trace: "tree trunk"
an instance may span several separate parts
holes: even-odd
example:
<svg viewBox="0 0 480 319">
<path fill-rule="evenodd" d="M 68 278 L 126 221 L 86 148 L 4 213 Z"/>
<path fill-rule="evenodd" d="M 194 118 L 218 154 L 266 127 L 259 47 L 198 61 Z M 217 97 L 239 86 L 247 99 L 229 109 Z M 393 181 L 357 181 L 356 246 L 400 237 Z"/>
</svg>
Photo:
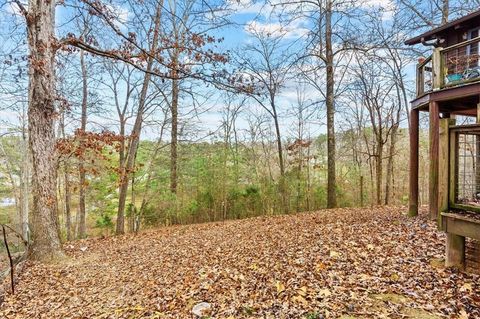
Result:
<svg viewBox="0 0 480 319">
<path fill-rule="evenodd" d="M 328 167 L 327 196 L 327 208 L 334 208 L 337 206 L 336 189 L 336 171 L 335 164 L 336 150 L 334 122 L 335 107 L 334 106 L 334 56 L 332 46 L 332 0 L 328 0 L 325 15 L 326 22 L 325 27 L 326 64 L 326 76 L 327 80 L 326 87 L 326 98 L 327 120 L 327 163 Z"/>
<path fill-rule="evenodd" d="M 119 167 L 120 177 L 119 198 L 119 203 L 117 215 L 117 221 L 116 223 L 117 231 L 119 227 L 124 228 L 122 226 L 118 226 L 119 223 L 123 223 L 123 214 L 119 217 L 121 211 L 123 212 L 125 208 L 125 201 L 121 199 L 125 196 L 126 198 L 126 191 L 122 191 L 123 179 L 126 174 L 126 140 L 125 131 L 126 121 L 122 114 L 120 117 L 120 129 L 119 133 L 122 138 L 120 143 L 119 156 Z M 128 176 L 127 179 L 128 182 Z M 127 186 L 128 188 L 128 183 Z"/>
<path fill-rule="evenodd" d="M 306 200 L 306 207 L 307 211 L 310 211 L 311 209 L 310 199 L 311 193 L 311 182 L 310 163 L 310 158 L 311 160 L 310 151 L 310 146 L 311 148 L 310 144 L 307 149 L 307 153 L 306 170 L 307 189 Z M 309 139 L 311 139 L 310 137 L 309 135 Z"/>
<path fill-rule="evenodd" d="M 442 19 L 441 24 L 444 25 L 444 24 L 448 23 L 449 15 L 449 0 L 443 0 L 442 9 Z"/>
<path fill-rule="evenodd" d="M 68 241 L 72 240 L 71 225 L 71 198 L 70 183 L 68 171 L 68 165 L 65 165 L 64 169 L 65 169 L 64 177 L 65 181 L 65 219 L 66 217 L 65 223 L 67 239 Z"/>
<path fill-rule="evenodd" d="M 152 42 L 151 41 L 150 55 L 148 59 L 145 76 L 144 76 L 142 88 L 140 93 L 136 118 L 130 137 L 130 142 L 125 161 L 125 168 L 121 173 L 119 195 L 119 202 L 117 215 L 116 234 L 124 234 L 125 230 L 125 206 L 129 183 L 129 174 L 133 173 L 135 157 L 137 152 L 141 133 L 146 102 L 148 90 L 151 78 L 151 73 L 153 66 L 154 58 L 159 40 L 160 19 L 163 6 L 163 1 L 161 1 L 157 7 L 155 18 Z"/>
<path fill-rule="evenodd" d="M 362 175 L 360 175 L 360 206 L 363 207 L 364 207 L 364 176 Z"/>
<path fill-rule="evenodd" d="M 300 149 L 299 152 L 299 156 L 298 160 L 299 162 L 297 168 L 297 186 L 296 207 L 296 211 L 297 213 L 300 212 L 300 208 L 301 190 L 302 168 L 302 149 Z"/>
<path fill-rule="evenodd" d="M 274 121 L 276 136 L 277 151 L 278 153 L 280 172 L 282 178 L 283 178 L 285 174 L 284 162 L 283 155 L 283 148 L 281 139 L 281 135 L 278 118 L 275 107 L 273 106 L 272 106 L 274 117 Z"/>
<path fill-rule="evenodd" d="M 52 260 L 63 256 L 58 229 L 57 212 L 57 158 L 55 144 L 55 134 L 54 130 L 56 113 L 54 105 L 55 101 L 55 75 L 54 71 L 55 55 L 55 49 L 52 41 L 55 37 L 54 29 L 55 21 L 55 1 L 43 1 L 29 0 L 28 7 L 29 12 L 27 22 L 28 43 L 30 56 L 29 71 L 29 89 L 28 94 L 29 108 L 28 112 L 29 124 L 29 142 L 32 158 L 32 189 L 33 199 L 32 222 L 32 233 L 31 258 L 38 260 Z"/>
<path fill-rule="evenodd" d="M 165 120 L 161 127 L 160 134 L 155 147 L 153 154 L 149 158 L 149 162 L 146 166 L 147 176 L 145 183 L 145 188 L 142 194 L 142 200 L 140 208 L 138 212 L 138 221 L 136 225 L 135 232 L 140 231 L 141 219 L 146 208 L 148 202 L 148 198 L 151 188 L 151 182 L 154 174 L 154 170 L 152 168 L 160 150 L 162 145 L 164 130 L 166 124 Z"/>
<path fill-rule="evenodd" d="M 384 200 L 385 205 L 389 205 L 393 190 L 394 186 L 393 180 L 394 172 L 394 158 L 396 150 L 397 135 L 398 125 L 395 123 L 391 133 L 390 140 L 389 154 L 387 166 L 387 172 L 385 190 L 385 202 Z"/>
<path fill-rule="evenodd" d="M 276 111 L 276 107 L 275 105 L 274 98 L 272 95 L 272 100 L 271 107 L 272 107 L 276 136 L 277 151 L 279 160 L 280 174 L 280 181 L 279 185 L 280 189 L 280 193 L 284 212 L 288 213 L 290 209 L 289 205 L 289 201 L 287 193 L 287 187 L 285 177 L 285 170 L 283 154 L 283 148 L 282 144 L 280 128 L 279 124 L 278 115 Z"/>
<path fill-rule="evenodd" d="M 135 176 L 136 175 L 132 174 L 131 181 L 131 204 L 129 208 L 130 210 L 129 230 L 131 233 L 135 232 L 136 214 L 136 208 L 135 201 L 136 203 L 135 192 Z M 132 166 L 135 166 L 135 158 L 134 161 L 134 165 Z"/>
<path fill-rule="evenodd" d="M 85 238 L 86 236 L 86 173 L 83 159 L 80 159 L 79 168 L 79 213 L 78 238 Z M 84 52 L 83 49 L 80 53 L 80 60 L 82 75 L 82 101 L 81 124 L 81 131 L 83 134 L 86 130 L 87 118 L 88 89 L 87 76 L 87 71 L 84 59 Z"/>
<path fill-rule="evenodd" d="M 170 179 L 170 189 L 173 194 L 177 194 L 178 174 L 177 176 L 178 154 L 178 111 L 179 89 L 179 85 L 178 80 L 172 80 L 172 92 L 171 115 L 171 146 L 170 144 L 171 152 Z"/>
<path fill-rule="evenodd" d="M 67 239 L 68 241 L 72 240 L 71 227 L 71 196 L 70 185 L 69 170 L 68 159 L 65 159 L 64 164 L 64 187 L 65 195 L 64 199 L 65 201 L 64 205 L 65 215 L 65 224 Z M 60 126 L 62 136 L 65 140 L 65 114 L 63 111 L 61 119 Z"/>
<path fill-rule="evenodd" d="M 22 159 L 21 184 L 21 188 L 20 192 L 21 196 L 21 219 L 22 235 L 25 240 L 29 240 L 29 198 L 30 190 L 29 192 L 30 164 L 28 148 L 28 140 L 25 128 L 23 125 L 22 132 Z"/>
<path fill-rule="evenodd" d="M 379 205 L 381 204 L 382 183 L 383 177 L 383 146 L 382 141 L 377 141 L 378 145 L 377 146 L 378 148 L 376 158 L 376 169 L 375 171 L 376 175 L 376 204 Z"/>
<path fill-rule="evenodd" d="M 373 194 L 374 194 L 375 185 L 374 178 L 374 168 L 373 161 L 371 160 L 369 160 L 369 164 L 370 180 L 370 192 L 371 196 L 370 197 L 370 206 L 373 206 L 374 204 L 375 199 Z"/>
</svg>

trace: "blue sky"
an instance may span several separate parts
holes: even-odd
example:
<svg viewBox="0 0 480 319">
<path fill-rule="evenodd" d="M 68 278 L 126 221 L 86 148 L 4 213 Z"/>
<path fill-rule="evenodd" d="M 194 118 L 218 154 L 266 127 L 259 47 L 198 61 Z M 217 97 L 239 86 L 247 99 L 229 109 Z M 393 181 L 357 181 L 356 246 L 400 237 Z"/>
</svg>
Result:
<svg viewBox="0 0 480 319">
<path fill-rule="evenodd" d="M 231 0 L 236 14 L 232 15 L 232 20 L 235 24 L 215 32 L 213 35 L 217 37 L 222 37 L 226 40 L 221 44 L 222 49 L 235 51 L 249 41 L 248 30 L 252 30 L 267 32 L 274 34 L 279 31 L 281 27 L 279 22 L 272 13 L 272 7 L 259 2 L 253 3 L 248 0 Z M 282 111 L 291 107 L 296 101 L 296 93 L 297 89 L 296 84 L 292 83 L 284 88 L 280 95 L 279 102 L 280 107 L 282 127 L 285 134 L 291 129 L 293 121 L 290 115 Z M 223 107 L 221 99 L 211 99 L 210 103 L 211 110 L 200 115 L 197 119 L 197 125 L 202 127 L 205 134 L 218 128 L 221 117 L 219 112 Z M 286 41 L 293 41 L 304 35 L 308 27 L 307 22 L 300 20 L 296 20 L 291 24 L 282 30 L 287 33 Z M 311 131 L 313 136 L 324 131 L 322 112 L 311 124 Z M 381 6 L 387 8 L 393 4 L 390 0 L 366 0 L 363 6 L 372 6 L 376 7 Z M 0 114 L 3 119 L 12 122 L 16 121 L 16 114 L 4 109 Z M 244 112 L 249 113 L 257 114 L 261 113 L 260 108 L 252 101 Z M 64 14 L 65 9 L 59 8 L 58 11 L 57 21 L 61 21 L 65 19 Z M 123 19 L 128 19 L 128 10 L 119 7 L 119 12 Z M 247 128 L 246 116 L 239 121 L 239 128 Z M 307 91 L 308 97 L 314 98 L 318 97 L 318 93 L 311 89 Z M 148 138 L 155 138 L 155 132 L 150 132 L 146 128 L 144 136 Z M 15 6 L 6 7 L 6 11 L 12 13 L 16 12 Z M 102 118 L 94 118 L 93 121 L 102 121 Z M 384 18 L 388 19 L 388 12 Z M 4 14 L 0 14 L 1 19 Z"/>
</svg>

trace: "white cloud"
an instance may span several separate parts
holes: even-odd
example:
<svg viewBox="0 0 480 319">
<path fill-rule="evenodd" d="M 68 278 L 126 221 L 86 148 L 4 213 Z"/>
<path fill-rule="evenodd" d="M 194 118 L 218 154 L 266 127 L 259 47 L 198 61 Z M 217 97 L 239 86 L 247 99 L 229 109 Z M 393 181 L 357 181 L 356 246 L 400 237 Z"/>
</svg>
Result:
<svg viewBox="0 0 480 319">
<path fill-rule="evenodd" d="M 19 123 L 18 119 L 19 115 L 17 112 L 10 110 L 0 110 L 0 120 L 1 118 L 0 125 L 0 134 L 7 132 L 8 132 L 11 127 L 16 125 Z M 5 98 L 5 95 L 2 94 L 1 96 L 3 95 L 3 98 Z M 1 108 L 5 105 L 0 105 Z"/>
<path fill-rule="evenodd" d="M 264 23 L 253 20 L 245 24 L 245 32 L 252 34 L 257 34 L 268 35 L 273 37 L 277 37 L 284 36 L 284 38 L 296 38 L 304 36 L 309 33 L 309 29 L 305 27 L 303 20 L 296 20 L 292 23 L 288 25 L 282 25 L 281 23 L 277 22 Z"/>
<path fill-rule="evenodd" d="M 115 12 L 117 15 L 118 19 L 120 23 L 126 23 L 129 19 L 129 10 L 123 7 L 117 6 L 115 10 Z"/>
<path fill-rule="evenodd" d="M 364 0 L 361 4 L 362 7 L 368 9 L 378 9 L 382 10 L 382 16 L 383 20 L 387 20 L 391 19 L 396 8 L 396 3 L 392 0 Z"/>
<path fill-rule="evenodd" d="M 228 0 L 227 2 L 231 10 L 232 10 L 237 14 L 251 14 L 267 16 L 271 13 L 273 8 L 269 4 L 265 3 L 255 2 L 251 0 Z"/>
<path fill-rule="evenodd" d="M 109 11 L 116 17 L 116 21 L 114 21 L 117 27 L 122 27 L 129 19 L 129 10 L 124 7 L 117 5 L 108 4 L 106 5 Z"/>
<path fill-rule="evenodd" d="M 366 6 L 370 6 L 381 7 L 386 8 L 391 6 L 392 5 L 392 1 L 390 0 L 364 0 L 363 5 Z"/>
</svg>

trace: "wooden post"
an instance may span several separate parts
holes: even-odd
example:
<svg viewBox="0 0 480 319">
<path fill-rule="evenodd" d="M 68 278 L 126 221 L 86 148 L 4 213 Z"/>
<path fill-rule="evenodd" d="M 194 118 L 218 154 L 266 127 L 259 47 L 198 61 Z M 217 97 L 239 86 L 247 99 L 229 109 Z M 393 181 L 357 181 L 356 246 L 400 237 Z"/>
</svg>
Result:
<svg viewBox="0 0 480 319">
<path fill-rule="evenodd" d="M 449 145 L 449 126 L 451 122 L 450 118 L 446 118 L 439 121 L 439 154 L 438 158 L 439 162 L 438 179 L 438 207 L 439 213 L 448 211 L 449 205 L 449 198 L 448 194 L 449 188 Z M 441 220 L 441 216 L 442 215 L 438 214 L 438 226 L 440 230 L 442 226 Z"/>
<path fill-rule="evenodd" d="M 430 103 L 429 109 L 430 123 L 430 163 L 429 186 L 429 205 L 430 217 L 432 220 L 436 220 L 439 213 L 438 200 L 439 178 L 438 171 L 439 173 L 439 104 L 435 101 Z"/>
<path fill-rule="evenodd" d="M 447 233 L 446 246 L 446 267 L 457 267 L 463 269 L 465 265 L 465 237 L 450 233 Z"/>
<path fill-rule="evenodd" d="M 479 124 L 480 124 L 480 103 L 478 103 L 477 106 L 477 110 L 476 123 Z M 480 101 L 480 97 L 479 95 L 479 99 Z"/>
<path fill-rule="evenodd" d="M 416 86 L 417 90 L 416 91 L 416 96 L 418 97 L 424 93 L 424 70 L 421 68 L 419 63 L 417 66 L 417 70 L 416 80 L 417 78 Z"/>
<path fill-rule="evenodd" d="M 475 158 L 476 156 L 475 163 L 475 197 L 477 200 L 480 193 L 480 167 L 479 163 L 480 157 L 480 136 L 476 135 L 475 137 L 476 141 L 476 148 L 475 146 L 476 151 Z M 480 125 L 480 103 L 478 103 L 477 106 L 477 112 L 476 123 Z"/>
<path fill-rule="evenodd" d="M 449 193 L 449 204 L 451 205 L 455 204 L 458 180 L 458 169 L 457 164 L 458 160 L 457 158 L 458 134 L 451 134 L 450 139 L 450 170 Z"/>
<path fill-rule="evenodd" d="M 458 148 L 458 134 L 450 134 L 449 143 L 450 143 L 449 162 L 449 206 L 455 204 L 456 198 L 456 192 L 458 177 L 458 168 L 457 164 L 458 160 L 457 161 L 458 152 L 457 154 Z M 451 125 L 455 125 L 457 120 L 451 118 Z"/>
<path fill-rule="evenodd" d="M 432 58 L 433 74 L 433 90 L 437 90 L 442 88 L 444 80 L 443 77 L 443 64 L 441 52 L 441 48 L 435 48 L 433 52 Z"/>
<path fill-rule="evenodd" d="M 418 216 L 418 195 L 419 186 L 418 188 L 419 156 L 419 109 L 412 109 L 410 112 L 410 175 L 409 186 L 410 190 L 409 197 L 409 216 Z"/>
</svg>

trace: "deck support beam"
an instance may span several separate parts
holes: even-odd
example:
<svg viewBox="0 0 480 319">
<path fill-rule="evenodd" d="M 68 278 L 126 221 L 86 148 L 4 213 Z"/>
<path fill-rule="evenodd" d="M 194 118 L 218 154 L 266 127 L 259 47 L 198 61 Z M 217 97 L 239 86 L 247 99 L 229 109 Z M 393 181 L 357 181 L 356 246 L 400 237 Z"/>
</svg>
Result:
<svg viewBox="0 0 480 319">
<path fill-rule="evenodd" d="M 438 182 L 438 207 L 437 224 L 440 231 L 442 228 L 442 221 L 441 212 L 448 212 L 449 204 L 449 165 L 450 161 L 449 154 L 449 146 L 450 142 L 449 127 L 450 125 L 455 123 L 455 119 L 447 118 L 442 118 L 439 122 L 439 154 L 438 159 L 439 159 Z"/>
<path fill-rule="evenodd" d="M 429 106 L 430 126 L 430 157 L 429 192 L 429 204 L 430 220 L 437 220 L 439 213 L 439 153 L 439 105 L 437 101 L 432 101 Z"/>
<path fill-rule="evenodd" d="M 464 270 L 465 264 L 465 237 L 451 233 L 447 233 L 446 244 L 446 267 L 456 267 Z"/>
<path fill-rule="evenodd" d="M 480 124 L 480 103 L 477 104 L 477 108 L 476 123 L 479 124 Z M 480 101 L 480 97 L 479 95 L 479 99 Z"/>
<path fill-rule="evenodd" d="M 419 188 L 418 184 L 419 166 L 419 109 L 412 109 L 410 112 L 410 166 L 409 191 L 409 210 L 408 214 L 412 217 L 418 215 L 418 210 Z"/>
</svg>

